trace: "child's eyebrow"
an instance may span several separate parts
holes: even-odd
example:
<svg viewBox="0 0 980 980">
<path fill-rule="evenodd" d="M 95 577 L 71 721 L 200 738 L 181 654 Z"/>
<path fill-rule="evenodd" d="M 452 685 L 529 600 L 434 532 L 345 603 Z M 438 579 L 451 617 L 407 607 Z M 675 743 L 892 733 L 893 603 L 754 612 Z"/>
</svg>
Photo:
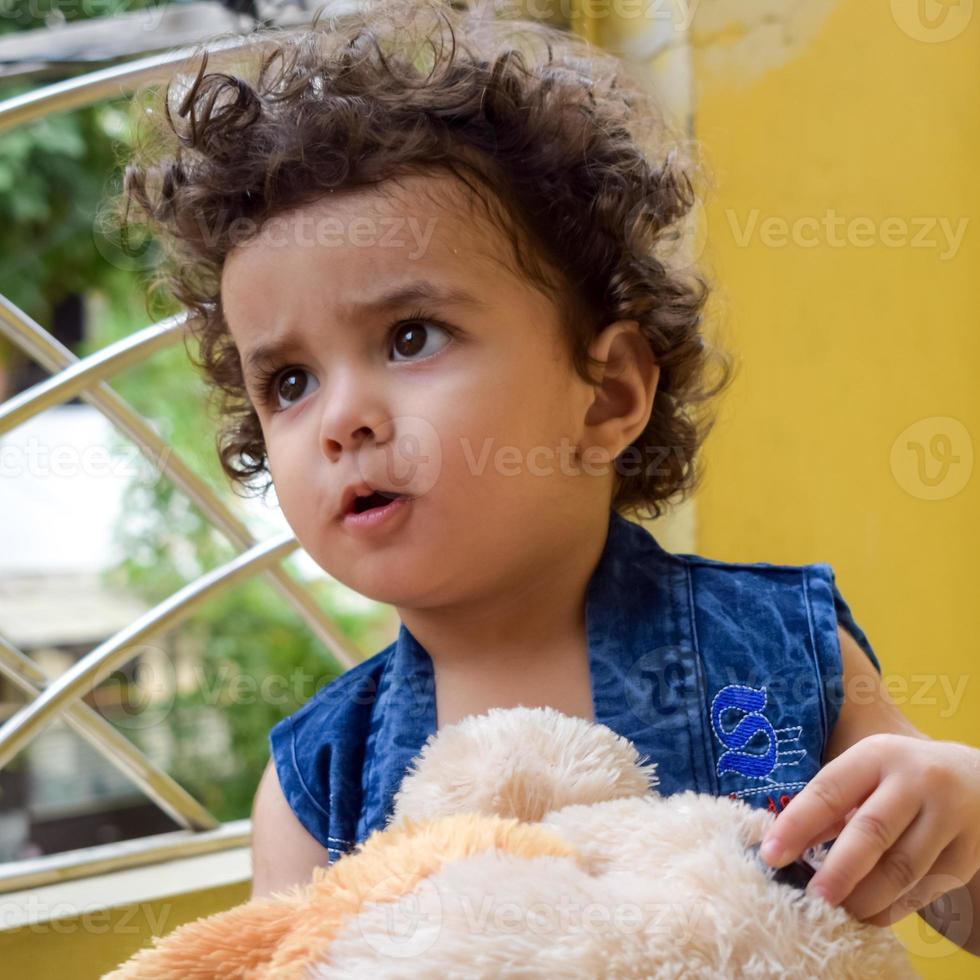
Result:
<svg viewBox="0 0 980 980">
<path fill-rule="evenodd" d="M 459 287 L 443 286 L 424 279 L 418 279 L 390 289 L 371 299 L 345 304 L 340 307 L 341 316 L 347 322 L 352 323 L 365 316 L 370 316 L 404 307 L 410 304 L 425 302 L 443 305 L 456 305 L 487 309 L 491 305 Z M 288 333 L 277 338 L 257 345 L 243 358 L 246 373 L 251 375 L 264 365 L 277 362 L 283 355 L 299 345 Z"/>
</svg>

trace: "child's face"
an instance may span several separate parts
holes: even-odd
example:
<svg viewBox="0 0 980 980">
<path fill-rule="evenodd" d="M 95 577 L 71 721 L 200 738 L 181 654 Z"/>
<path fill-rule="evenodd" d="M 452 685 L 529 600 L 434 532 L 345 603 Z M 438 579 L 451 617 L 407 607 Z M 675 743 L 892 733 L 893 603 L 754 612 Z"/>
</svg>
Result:
<svg viewBox="0 0 980 980">
<path fill-rule="evenodd" d="M 435 606 L 500 589 L 560 559 L 570 533 L 588 512 L 606 522 L 613 476 L 581 469 L 574 456 L 595 391 L 573 370 L 553 303 L 507 267 L 512 255 L 502 234 L 464 207 L 461 187 L 453 177 L 417 175 L 380 190 L 367 187 L 334 195 L 272 221 L 258 237 L 231 251 L 222 274 L 224 315 L 243 362 L 248 389 L 263 429 L 272 477 L 284 515 L 304 548 L 328 573 L 366 596 L 404 607 Z M 359 481 L 412 496 L 386 523 L 366 532 L 353 532 L 340 513 L 344 489 Z M 408 298 L 391 308 L 371 308 L 378 297 L 421 280 L 436 290 L 466 292 L 470 301 Z M 258 346 L 281 342 L 288 346 L 269 366 L 276 374 L 267 403 L 262 400 L 248 361 Z"/>
</svg>

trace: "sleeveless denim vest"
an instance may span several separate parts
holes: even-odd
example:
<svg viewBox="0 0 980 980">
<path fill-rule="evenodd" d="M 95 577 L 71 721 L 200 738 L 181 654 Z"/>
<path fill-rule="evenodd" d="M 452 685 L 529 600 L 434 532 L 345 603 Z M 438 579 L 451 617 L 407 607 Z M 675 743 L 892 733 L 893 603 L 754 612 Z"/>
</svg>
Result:
<svg viewBox="0 0 980 980">
<path fill-rule="evenodd" d="M 633 741 L 644 760 L 656 761 L 661 795 L 688 789 L 745 800 L 751 805 L 779 809 L 817 773 L 843 700 L 842 669 L 837 624 L 851 634 L 880 672 L 877 658 L 837 587 L 830 564 L 785 565 L 730 562 L 665 551 L 648 530 L 610 509 L 607 539 L 586 591 L 586 626 L 595 720 Z M 395 642 L 320 689 L 302 708 L 278 722 L 269 733 L 271 753 L 284 796 L 300 822 L 334 860 L 389 822 L 395 794 L 413 759 L 436 728 L 434 672 L 428 653 L 402 623 Z"/>
</svg>

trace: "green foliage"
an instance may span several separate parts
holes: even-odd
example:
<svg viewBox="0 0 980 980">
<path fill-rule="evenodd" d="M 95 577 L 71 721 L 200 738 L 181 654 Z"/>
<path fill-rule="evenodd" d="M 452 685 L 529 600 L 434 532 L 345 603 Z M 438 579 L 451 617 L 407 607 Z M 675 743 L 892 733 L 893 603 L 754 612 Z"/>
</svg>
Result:
<svg viewBox="0 0 980 980">
<path fill-rule="evenodd" d="M 32 29 L 46 25 L 55 27 L 58 23 L 117 15 L 132 11 L 160 7 L 167 0 L 86 0 L 82 3 L 67 3 L 63 0 L 0 0 L 0 33 Z"/>
<path fill-rule="evenodd" d="M 108 131 L 114 108 L 110 105 L 40 119 L 0 136 L 0 292 L 38 321 L 48 324 L 54 305 L 68 294 L 99 286 L 114 275 L 115 268 L 103 254 L 109 250 L 95 241 L 94 225 L 96 209 L 105 192 L 106 180 L 114 164 L 114 152 Z"/>
<path fill-rule="evenodd" d="M 96 215 L 113 179 L 119 182 L 119 155 L 130 135 L 126 111 L 127 96 L 80 109 L 52 114 L 0 134 L 0 292 L 42 325 L 50 325 L 54 306 L 67 295 L 89 289 L 109 289 L 119 269 L 127 267 L 122 253 L 97 230 Z M 83 4 L 65 4 L 55 0 L 32 0 L 31 4 L 0 0 L 0 34 L 37 29 L 51 23 L 76 20 L 158 6 L 158 0 L 88 0 Z M 25 78 L 0 79 L 0 100 L 6 100 L 59 80 L 53 77 Z M 16 355 L 0 341 L 0 363 Z"/>
</svg>

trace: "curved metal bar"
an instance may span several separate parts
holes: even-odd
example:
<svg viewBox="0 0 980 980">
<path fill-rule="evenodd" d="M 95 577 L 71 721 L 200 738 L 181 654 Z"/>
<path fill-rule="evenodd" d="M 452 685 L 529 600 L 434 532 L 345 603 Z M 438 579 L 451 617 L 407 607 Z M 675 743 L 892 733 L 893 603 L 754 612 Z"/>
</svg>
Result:
<svg viewBox="0 0 980 980">
<path fill-rule="evenodd" d="M 171 78 L 178 63 L 200 56 L 202 44 L 208 51 L 210 64 L 220 66 L 233 59 L 234 53 L 244 47 L 260 48 L 274 42 L 265 39 L 261 33 L 249 35 L 220 32 L 202 40 L 198 46 L 185 46 L 171 51 L 136 59 L 37 89 L 0 102 L 0 133 L 49 114 L 87 106 L 104 99 L 118 98 L 130 93 L 143 81 L 165 82 Z M 321 19 L 321 26 L 354 13 L 363 6 L 365 0 L 330 0 L 328 15 Z M 309 21 L 279 22 L 273 26 L 287 34 L 309 29 Z"/>
<path fill-rule="evenodd" d="M 142 58 L 88 73 L 15 96 L 0 103 L 0 133 L 54 113 L 85 107 L 106 99 L 120 98 L 130 93 L 143 82 L 167 82 L 175 73 L 175 69 L 180 63 L 201 55 L 200 49 L 192 46 Z M 220 37 L 208 43 L 209 63 L 220 61 L 214 56 L 256 44 L 256 40 L 244 36 Z"/>
<path fill-rule="evenodd" d="M 233 60 L 236 52 L 244 48 L 259 49 L 274 42 L 264 39 L 262 34 L 245 35 L 223 32 L 202 40 L 198 46 L 186 46 L 169 51 L 132 60 L 49 85 L 11 98 L 0 103 L 0 133 L 50 114 L 88 106 L 105 99 L 119 98 L 131 93 L 143 82 L 165 83 L 172 78 L 178 65 L 199 58 L 204 46 L 208 52 L 209 64 L 220 67 Z M 332 0 L 328 17 L 322 23 L 356 12 L 362 4 L 362 0 Z M 288 34 L 310 28 L 307 21 L 273 25 Z"/>
<path fill-rule="evenodd" d="M 86 702 L 78 701 L 65 707 L 63 718 L 70 727 L 85 739 L 179 825 L 193 831 L 211 830 L 219 826 L 220 822 L 188 792 L 167 773 L 156 765 Z M 0 635 L 0 671 L 31 698 L 36 698 L 51 681 L 36 663 Z"/>
<path fill-rule="evenodd" d="M 278 562 L 299 545 L 292 535 L 286 533 L 255 546 L 227 563 L 212 570 L 177 591 L 92 650 L 46 687 L 40 695 L 10 718 L 0 729 L 0 768 L 7 764 L 43 727 L 75 700 L 93 688 L 116 668 L 131 659 L 138 651 L 133 646 L 162 630 L 173 626 L 219 591 L 246 579 L 257 571 Z"/>
<path fill-rule="evenodd" d="M 121 397 L 106 384 L 100 382 L 79 393 L 82 399 L 97 408 L 125 435 L 132 440 L 159 471 L 168 477 L 198 507 L 209 522 L 227 536 L 234 545 L 243 549 L 252 547 L 256 542 L 248 529 L 216 494 L 157 434 Z M 5 297 L 0 294 L 0 332 L 47 370 L 58 371 L 78 361 L 73 353 Z M 353 667 L 360 659 L 350 647 L 344 635 L 330 622 L 309 591 L 283 568 L 276 566 L 266 571 L 275 588 L 298 611 L 317 638 L 346 670 Z"/>
<path fill-rule="evenodd" d="M 181 313 L 135 332 L 77 361 L 51 377 L 23 391 L 0 404 L 0 436 L 46 409 L 64 403 L 95 383 L 104 380 L 160 350 L 170 347 L 182 339 L 181 327 L 187 318 L 187 313 Z"/>
<path fill-rule="evenodd" d="M 251 819 L 244 818 L 226 822 L 211 830 L 198 832 L 181 830 L 99 845 L 0 864 L 0 894 L 35 888 L 64 881 L 94 876 L 126 868 L 136 867 L 229 849 L 248 846 L 251 839 Z"/>
</svg>

